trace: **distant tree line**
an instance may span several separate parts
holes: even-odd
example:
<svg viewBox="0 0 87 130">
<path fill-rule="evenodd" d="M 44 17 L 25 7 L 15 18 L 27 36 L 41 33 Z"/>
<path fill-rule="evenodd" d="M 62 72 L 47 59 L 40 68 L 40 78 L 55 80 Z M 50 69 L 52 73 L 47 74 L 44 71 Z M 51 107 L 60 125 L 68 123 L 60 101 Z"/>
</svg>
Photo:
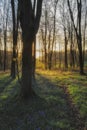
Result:
<svg viewBox="0 0 87 130">
<path fill-rule="evenodd" d="M 87 25 L 87 2 L 86 0 L 80 1 L 82 0 L 72 0 L 74 1 L 67 0 L 57 1 L 59 0 L 55 0 L 51 1 L 44 1 L 42 13 L 41 22 L 39 32 L 39 37 L 40 41 L 42 44 L 42 50 L 44 53 L 44 59 L 45 69 L 51 69 L 52 67 L 52 62 L 56 64 L 56 54 L 58 53 L 55 53 L 55 59 L 53 61 L 52 58 L 53 53 L 59 51 L 60 60 L 59 60 L 61 63 L 61 54 L 60 56 L 61 51 L 65 52 L 64 59 L 65 70 L 66 69 L 68 69 L 69 65 L 71 68 L 75 68 L 75 66 L 79 66 L 79 68 L 80 74 L 84 74 L 84 67 L 86 47 L 87 46 L 86 41 L 87 33 L 86 29 Z M 64 46 L 63 48 L 62 50 L 62 46 Z M 70 55 L 69 57 L 67 56 Z M 51 7 L 53 8 L 50 8 Z"/>
</svg>

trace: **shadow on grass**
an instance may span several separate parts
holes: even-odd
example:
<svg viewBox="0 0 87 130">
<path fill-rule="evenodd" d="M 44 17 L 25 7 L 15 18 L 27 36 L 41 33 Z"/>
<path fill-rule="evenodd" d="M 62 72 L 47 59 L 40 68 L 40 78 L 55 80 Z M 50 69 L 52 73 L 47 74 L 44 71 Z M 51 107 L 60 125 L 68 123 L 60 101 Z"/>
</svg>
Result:
<svg viewBox="0 0 87 130">
<path fill-rule="evenodd" d="M 65 95 L 62 89 L 61 89 L 52 83 L 50 80 L 43 76 L 38 74 L 36 77 L 36 83 L 34 84 L 34 88 L 38 96 L 27 101 L 24 101 L 22 100 L 18 97 L 15 98 L 15 94 L 16 96 L 19 92 L 19 86 L 16 80 L 13 81 L 9 83 L 0 96 L 1 103 L 4 104 L 0 110 L 0 130 L 41 130 L 77 130 L 77 127 L 78 125 L 72 112 L 70 112 L 70 109 L 65 98 Z M 7 97 L 4 97 L 5 96 Z"/>
<path fill-rule="evenodd" d="M 14 80 L 9 76 L 8 75 L 10 74 L 3 74 L 3 76 L 0 75 L 0 109 L 4 109 L 3 108 L 5 105 L 6 104 L 18 93 L 19 85 L 18 87 L 18 83 L 15 78 L 15 80 Z"/>
<path fill-rule="evenodd" d="M 9 76 L 7 76 L 3 78 L 0 80 L 0 93 L 2 93 L 5 88 L 12 82 L 12 78 Z"/>
<path fill-rule="evenodd" d="M 65 97 L 67 96 L 64 93 L 63 89 L 62 89 L 53 83 L 50 79 L 51 78 L 48 78 L 39 74 L 38 73 L 36 77 L 38 84 L 38 90 L 40 94 L 40 96 L 42 95 L 45 99 L 47 102 L 47 106 L 48 110 L 46 110 L 47 112 L 49 123 L 54 127 L 52 128 L 58 129 L 58 128 L 66 130 L 73 130 L 78 129 L 78 125 L 81 125 L 79 124 L 78 123 L 76 118 L 73 114 L 73 113 L 68 105 L 68 103 Z"/>
</svg>

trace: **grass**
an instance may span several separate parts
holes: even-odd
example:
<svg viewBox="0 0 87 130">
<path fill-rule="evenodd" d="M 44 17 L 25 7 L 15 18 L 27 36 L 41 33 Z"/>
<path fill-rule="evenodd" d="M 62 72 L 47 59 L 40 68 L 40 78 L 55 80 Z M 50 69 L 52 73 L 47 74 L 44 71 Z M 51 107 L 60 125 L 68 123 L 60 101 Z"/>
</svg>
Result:
<svg viewBox="0 0 87 130">
<path fill-rule="evenodd" d="M 66 94 L 64 92 L 62 88 L 62 86 L 66 85 L 72 98 L 75 103 L 78 107 L 81 115 L 86 126 L 87 120 L 87 80 L 86 82 L 87 78 L 86 76 L 81 76 L 77 73 L 53 71 L 38 71 L 37 69 L 36 80 L 34 83 L 33 87 L 36 92 L 38 96 L 27 101 L 23 101 L 18 95 L 20 94 L 20 86 L 17 81 L 17 78 L 16 80 L 12 80 L 9 76 L 9 74 L 5 74 L 5 73 L 0 74 L 0 130 L 77 130 L 79 124 L 76 122 L 76 118 L 73 115 L 73 113 L 68 105 L 66 98 Z"/>
<path fill-rule="evenodd" d="M 66 86 L 69 92 L 69 94 L 70 94 L 73 101 L 76 105 L 78 108 L 80 112 L 81 116 L 83 119 L 85 123 L 86 128 L 87 126 L 87 76 L 82 76 L 77 73 L 73 72 L 63 72 L 59 71 L 61 72 L 52 71 L 54 72 L 50 71 L 49 72 L 49 76 L 47 71 L 43 72 L 45 71 L 42 71 L 42 75 L 43 75 L 49 79 L 57 85 L 61 87 L 62 89 L 62 86 Z"/>
</svg>

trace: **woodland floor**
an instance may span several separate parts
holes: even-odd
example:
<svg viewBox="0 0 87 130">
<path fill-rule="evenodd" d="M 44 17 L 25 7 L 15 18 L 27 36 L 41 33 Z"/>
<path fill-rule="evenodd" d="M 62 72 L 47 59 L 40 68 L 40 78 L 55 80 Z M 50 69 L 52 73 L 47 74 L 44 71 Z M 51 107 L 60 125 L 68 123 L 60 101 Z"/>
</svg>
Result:
<svg viewBox="0 0 87 130">
<path fill-rule="evenodd" d="M 77 73 L 75 72 L 71 72 L 51 71 L 43 71 L 37 70 L 36 74 L 36 78 L 35 82 L 33 79 L 33 87 L 38 96 L 27 101 L 24 101 L 18 96 L 20 92 L 20 86 L 18 82 L 17 83 L 17 79 L 13 80 L 9 77 L 9 73 L 0 73 L 0 130 L 86 130 L 87 128 L 87 76 L 81 76 Z"/>
</svg>

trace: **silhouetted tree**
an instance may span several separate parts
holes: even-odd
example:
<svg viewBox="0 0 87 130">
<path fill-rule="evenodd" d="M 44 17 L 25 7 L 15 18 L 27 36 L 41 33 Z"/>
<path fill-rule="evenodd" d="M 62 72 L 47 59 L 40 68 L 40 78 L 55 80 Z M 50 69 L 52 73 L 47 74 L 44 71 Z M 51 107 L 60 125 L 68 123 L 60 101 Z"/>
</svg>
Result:
<svg viewBox="0 0 87 130">
<path fill-rule="evenodd" d="M 4 31 L 4 61 L 3 61 L 3 65 L 4 65 L 4 72 L 6 70 L 6 52 L 7 52 L 7 49 L 6 48 L 7 48 L 7 24 L 8 24 L 8 12 L 9 12 L 9 2 L 4 1 L 4 7 L 3 8 L 4 13 L 6 13 L 6 16 L 3 16 L 3 31 Z M 7 11 L 5 12 L 5 11 Z M 6 9 L 6 10 L 5 10 Z"/>
<path fill-rule="evenodd" d="M 77 15 L 78 13 L 77 18 L 77 23 L 78 21 L 77 25 L 78 24 L 76 28 L 75 24 L 73 14 L 71 7 L 70 2 L 71 1 L 67 0 L 67 2 L 69 9 L 71 19 L 73 23 L 73 25 L 76 35 L 78 47 L 79 55 L 79 62 L 80 70 L 80 74 L 84 74 L 84 72 L 83 67 L 84 69 L 83 63 L 83 59 L 82 46 L 82 40 L 81 27 L 81 21 L 82 7 L 82 1 L 81 0 L 77 0 Z"/>
<path fill-rule="evenodd" d="M 16 1 L 12 0 L 11 1 L 12 12 L 13 26 L 13 48 L 12 57 L 11 70 L 11 74 L 12 78 L 15 78 L 16 76 L 16 65 L 17 61 L 16 63 L 17 59 L 17 43 L 18 31 L 19 17 L 19 7 L 17 7 L 17 15 L 16 17 L 15 7 L 15 3 L 14 2 Z"/>
<path fill-rule="evenodd" d="M 42 6 L 42 1 L 44 0 L 36 0 L 38 1 L 34 0 L 33 4 L 31 0 L 18 0 L 19 7 L 20 11 L 20 22 L 22 30 L 22 38 L 23 42 L 22 59 L 22 87 L 21 92 L 22 96 L 28 98 L 28 97 L 33 95 L 34 93 L 33 89 L 32 88 L 32 44 L 34 41 L 36 34 L 38 30 L 40 21 Z M 35 12 L 34 10 L 35 7 Z"/>
</svg>

